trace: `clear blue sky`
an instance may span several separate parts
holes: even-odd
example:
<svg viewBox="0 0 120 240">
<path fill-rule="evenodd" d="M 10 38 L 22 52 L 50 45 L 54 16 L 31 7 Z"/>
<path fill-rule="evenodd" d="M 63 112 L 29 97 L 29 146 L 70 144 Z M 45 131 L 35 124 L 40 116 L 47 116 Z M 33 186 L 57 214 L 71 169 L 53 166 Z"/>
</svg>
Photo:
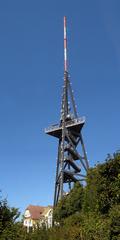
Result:
<svg viewBox="0 0 120 240">
<path fill-rule="evenodd" d="M 57 150 L 57 140 L 44 134 L 44 128 L 59 121 L 61 96 L 61 92 L 63 83 L 63 16 L 67 15 L 68 31 L 69 63 L 69 70 L 73 87 L 78 111 L 80 116 L 86 116 L 86 124 L 83 131 L 83 135 L 90 164 L 92 167 L 98 161 L 103 162 L 108 153 L 112 153 L 120 148 L 120 39 L 120 0 L 102 0 L 98 1 L 94 0 L 59 1 L 53 0 L 23 0 L 19 1 L 13 0 L 0 1 L 0 188 L 3 192 L 3 195 L 8 197 L 10 205 L 20 208 L 21 212 L 29 204 L 38 204 L 43 205 L 52 204 L 53 198 Z"/>
</svg>

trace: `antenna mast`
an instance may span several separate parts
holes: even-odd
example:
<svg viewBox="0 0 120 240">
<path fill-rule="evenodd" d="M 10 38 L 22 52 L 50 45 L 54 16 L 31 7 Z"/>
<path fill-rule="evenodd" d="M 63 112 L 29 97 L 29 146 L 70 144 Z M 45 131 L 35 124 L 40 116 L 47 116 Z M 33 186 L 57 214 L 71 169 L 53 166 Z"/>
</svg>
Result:
<svg viewBox="0 0 120 240">
<path fill-rule="evenodd" d="M 67 63 L 67 29 L 66 20 L 66 16 L 64 16 L 64 72 L 67 72 L 67 66 L 68 68 Z"/>
</svg>

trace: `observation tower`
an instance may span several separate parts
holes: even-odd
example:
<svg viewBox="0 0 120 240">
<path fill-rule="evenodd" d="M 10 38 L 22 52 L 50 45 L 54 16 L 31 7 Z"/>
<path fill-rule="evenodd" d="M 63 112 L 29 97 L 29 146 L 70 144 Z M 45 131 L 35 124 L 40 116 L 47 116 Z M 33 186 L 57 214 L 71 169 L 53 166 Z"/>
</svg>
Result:
<svg viewBox="0 0 120 240">
<path fill-rule="evenodd" d="M 71 86 L 70 79 L 68 71 L 67 50 L 67 36 L 66 21 L 66 17 L 64 17 L 64 84 L 63 88 L 62 99 L 61 114 L 59 123 L 51 126 L 45 129 L 45 133 L 58 139 L 58 150 L 56 168 L 55 190 L 54 193 L 54 206 L 56 206 L 59 200 L 62 199 L 65 194 L 71 190 L 73 183 L 80 181 L 85 181 L 87 171 L 89 167 L 87 156 L 83 139 L 82 134 L 82 129 L 85 123 L 85 117 L 79 117 L 77 111 L 73 94 L 73 91 Z"/>
</svg>

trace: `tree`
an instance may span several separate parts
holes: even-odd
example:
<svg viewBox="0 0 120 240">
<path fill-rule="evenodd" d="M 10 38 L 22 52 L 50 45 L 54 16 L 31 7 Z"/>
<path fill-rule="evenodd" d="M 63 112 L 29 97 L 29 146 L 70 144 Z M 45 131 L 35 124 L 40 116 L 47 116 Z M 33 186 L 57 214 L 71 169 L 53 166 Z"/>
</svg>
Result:
<svg viewBox="0 0 120 240">
<path fill-rule="evenodd" d="M 17 208 L 11 208 L 8 206 L 7 199 L 2 199 L 2 198 L 1 196 L 0 203 L 0 234 L 1 236 L 4 232 L 5 235 L 5 231 L 6 231 L 10 232 L 13 228 L 13 227 L 15 224 L 17 218 L 18 218 L 20 214 Z"/>
<path fill-rule="evenodd" d="M 83 195 L 83 188 L 79 182 L 75 183 L 73 188 L 69 194 L 63 197 L 63 199 L 59 201 L 57 206 L 55 207 L 54 212 L 54 218 L 57 222 L 62 223 L 64 219 L 73 214 L 80 211 L 82 207 Z"/>
<path fill-rule="evenodd" d="M 108 214 L 110 209 L 113 205 L 118 204 L 120 201 L 120 153 L 119 155 L 118 153 L 113 155 L 113 157 L 111 157 L 107 158 L 105 163 L 101 164 L 99 164 L 95 167 L 89 170 L 89 172 L 87 178 L 87 185 L 85 189 L 84 202 L 84 210 L 89 211 L 94 211 L 99 212 L 102 214 Z"/>
<path fill-rule="evenodd" d="M 111 208 L 109 213 L 110 225 L 110 240 L 120 240 L 120 203 L 119 205 L 115 205 Z"/>
</svg>

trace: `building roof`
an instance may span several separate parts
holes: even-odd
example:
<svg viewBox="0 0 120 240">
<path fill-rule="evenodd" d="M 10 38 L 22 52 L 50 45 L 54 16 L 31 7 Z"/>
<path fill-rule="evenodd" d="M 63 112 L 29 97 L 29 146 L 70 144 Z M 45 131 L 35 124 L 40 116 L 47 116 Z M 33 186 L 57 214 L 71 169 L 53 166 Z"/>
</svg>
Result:
<svg viewBox="0 0 120 240">
<path fill-rule="evenodd" d="M 44 207 L 40 206 L 29 205 L 26 209 L 27 210 L 29 210 L 31 217 L 31 218 L 36 220 L 39 219 L 44 210 Z"/>
<path fill-rule="evenodd" d="M 28 210 L 29 210 L 31 216 L 30 217 L 35 220 L 39 220 L 41 216 L 42 216 L 45 211 L 46 213 L 46 210 L 50 210 L 49 209 L 53 207 L 51 206 L 45 207 L 41 206 L 30 205 L 25 209 Z"/>
</svg>

